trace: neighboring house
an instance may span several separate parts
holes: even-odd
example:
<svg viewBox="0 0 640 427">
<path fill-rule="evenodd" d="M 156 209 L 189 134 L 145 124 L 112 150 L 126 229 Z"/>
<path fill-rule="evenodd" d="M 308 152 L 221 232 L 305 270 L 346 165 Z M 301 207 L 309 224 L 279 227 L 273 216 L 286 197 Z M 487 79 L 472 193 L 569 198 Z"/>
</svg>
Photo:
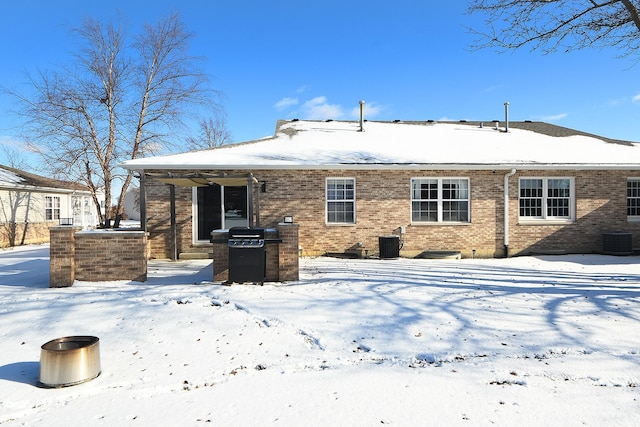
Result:
<svg viewBox="0 0 640 427">
<path fill-rule="evenodd" d="M 74 225 L 80 225 L 86 228 L 95 226 L 98 222 L 98 217 L 90 193 L 86 187 L 72 182 L 57 180 L 40 176 L 16 169 L 0 165 L 0 247 L 14 246 L 23 244 L 49 242 L 49 226 L 73 222 Z"/>
<path fill-rule="evenodd" d="M 426 251 L 459 251 L 465 256 L 492 257 L 529 253 L 560 252 L 590 253 L 603 251 L 603 234 L 618 231 L 633 236 L 633 247 L 640 247 L 640 144 L 613 140 L 541 122 L 482 123 L 478 122 L 364 122 L 279 120 L 274 137 L 195 152 L 131 160 L 122 165 L 142 178 L 143 198 L 142 221 L 149 234 L 152 257 L 170 257 L 173 244 L 179 253 L 212 251 L 209 241 L 211 230 L 241 225 L 272 227 L 290 215 L 299 226 L 299 241 L 303 255 L 315 255 L 358 248 L 372 255 L 378 252 L 379 237 L 394 234 L 402 236 L 403 255 L 414 256 Z"/>
</svg>

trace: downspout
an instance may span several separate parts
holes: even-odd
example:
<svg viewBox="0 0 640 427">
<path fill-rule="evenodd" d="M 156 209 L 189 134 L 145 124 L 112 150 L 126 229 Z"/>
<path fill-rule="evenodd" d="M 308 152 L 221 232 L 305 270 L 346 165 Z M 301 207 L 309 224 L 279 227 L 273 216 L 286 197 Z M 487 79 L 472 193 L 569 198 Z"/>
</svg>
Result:
<svg viewBox="0 0 640 427">
<path fill-rule="evenodd" d="M 516 169 L 511 169 L 504 177 L 504 254 L 505 258 L 509 258 L 509 178 L 516 174 Z"/>
</svg>

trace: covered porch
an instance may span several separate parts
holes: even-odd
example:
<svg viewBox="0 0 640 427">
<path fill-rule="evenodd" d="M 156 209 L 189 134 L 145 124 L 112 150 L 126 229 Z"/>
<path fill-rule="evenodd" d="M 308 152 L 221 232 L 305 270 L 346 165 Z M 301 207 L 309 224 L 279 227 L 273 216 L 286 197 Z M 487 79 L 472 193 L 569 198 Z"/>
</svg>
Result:
<svg viewBox="0 0 640 427">
<path fill-rule="evenodd" d="M 215 281 L 226 281 L 228 277 L 229 259 L 229 249 L 226 243 L 220 242 L 219 236 L 233 227 L 261 228 L 260 205 L 260 196 L 266 184 L 258 180 L 252 172 L 232 174 L 201 171 L 173 171 L 144 170 L 135 172 L 140 181 L 140 218 L 142 230 L 150 232 L 151 245 L 154 238 L 164 241 L 170 260 L 201 258 L 209 257 L 213 259 L 213 275 Z M 291 222 L 285 222 L 283 217 L 283 222 L 269 225 L 268 233 L 283 241 L 278 244 L 268 245 L 266 252 L 266 281 L 287 281 L 298 280 L 298 225 Z M 148 191 L 155 191 L 154 201 L 158 200 L 157 194 L 159 186 L 162 192 L 163 208 L 154 207 L 151 222 L 148 210 L 147 201 Z M 169 226 L 161 229 L 148 226 L 150 222 L 154 224 L 161 222 Z M 185 245 L 197 248 L 197 252 L 184 252 Z M 218 236 L 217 243 L 212 243 L 212 233 Z"/>
</svg>

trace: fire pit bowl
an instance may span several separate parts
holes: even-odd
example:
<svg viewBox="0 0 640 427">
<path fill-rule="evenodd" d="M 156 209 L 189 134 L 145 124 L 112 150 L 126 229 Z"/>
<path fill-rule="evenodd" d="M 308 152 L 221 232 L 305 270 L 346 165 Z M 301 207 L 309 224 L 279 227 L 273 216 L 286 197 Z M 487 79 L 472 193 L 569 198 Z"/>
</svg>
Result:
<svg viewBox="0 0 640 427">
<path fill-rule="evenodd" d="M 46 387 L 64 387 L 79 384 L 96 378 L 101 372 L 99 338 L 92 336 L 70 336 L 51 340 L 41 346 L 39 383 Z"/>
</svg>

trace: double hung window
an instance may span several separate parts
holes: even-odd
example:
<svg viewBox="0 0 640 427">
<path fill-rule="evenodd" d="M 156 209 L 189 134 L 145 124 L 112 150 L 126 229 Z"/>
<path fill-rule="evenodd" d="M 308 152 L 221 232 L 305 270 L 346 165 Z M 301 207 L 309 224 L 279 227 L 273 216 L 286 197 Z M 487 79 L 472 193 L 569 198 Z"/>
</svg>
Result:
<svg viewBox="0 0 640 427">
<path fill-rule="evenodd" d="M 640 178 L 631 178 L 627 180 L 627 215 L 628 219 L 636 221 L 640 221 Z"/>
<path fill-rule="evenodd" d="M 411 198 L 411 218 L 413 223 L 427 223 L 438 222 L 451 223 L 470 222 L 470 216 L 469 183 L 469 178 L 415 178 L 411 180 L 412 193 Z"/>
<path fill-rule="evenodd" d="M 58 220 L 60 219 L 60 196 L 45 196 L 45 218 L 47 221 Z"/>
<path fill-rule="evenodd" d="M 569 178 L 521 178 L 519 181 L 519 216 L 521 219 L 544 220 L 574 220 L 574 213 L 575 199 L 573 185 L 573 179 Z"/>
<path fill-rule="evenodd" d="M 355 224 L 355 214 L 355 178 L 327 178 L 326 183 L 326 222 L 329 224 Z"/>
</svg>

